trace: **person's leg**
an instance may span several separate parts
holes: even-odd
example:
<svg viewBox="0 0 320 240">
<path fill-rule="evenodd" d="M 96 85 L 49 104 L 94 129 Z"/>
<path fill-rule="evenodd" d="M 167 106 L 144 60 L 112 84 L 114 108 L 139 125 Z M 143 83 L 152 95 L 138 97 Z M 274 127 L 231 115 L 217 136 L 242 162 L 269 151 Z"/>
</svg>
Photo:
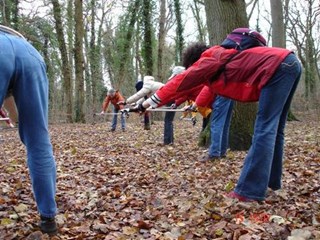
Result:
<svg viewBox="0 0 320 240">
<path fill-rule="evenodd" d="M 220 155 L 223 156 L 225 156 L 227 152 L 227 150 L 229 146 L 229 133 L 231 122 L 232 115 L 233 109 L 234 101 L 228 99 L 228 102 L 225 111 L 226 109 L 226 117 L 223 128 L 221 143 L 221 151 Z"/>
<path fill-rule="evenodd" d="M 280 118 L 277 134 L 275 145 L 274 154 L 271 169 L 269 181 L 268 186 L 269 187 L 274 190 L 277 190 L 281 188 L 282 167 L 283 163 L 283 157 L 284 135 L 284 131 L 287 119 L 288 114 L 293 97 L 301 76 L 301 68 L 300 70 L 300 74 L 298 75 L 292 88 L 288 98 L 285 104 L 282 112 Z"/>
<path fill-rule="evenodd" d="M 218 95 L 213 105 L 213 110 L 210 131 L 211 129 L 211 143 L 209 147 L 209 157 L 212 158 L 219 157 L 223 157 L 226 153 L 228 145 L 228 141 L 229 129 L 231 118 L 233 106 L 233 101 L 227 98 L 222 97 Z"/>
<path fill-rule="evenodd" d="M 118 117 L 116 113 L 117 113 L 117 109 L 116 111 L 115 107 L 113 107 L 113 111 L 114 115 L 113 115 L 111 127 L 111 131 L 115 131 L 116 129 L 117 123 L 117 119 Z"/>
<path fill-rule="evenodd" d="M 150 130 L 150 113 L 149 112 L 145 112 L 144 115 L 144 129 L 146 130 Z"/>
<path fill-rule="evenodd" d="M 21 140 L 25 144 L 27 151 L 28 166 L 30 173 L 31 181 L 37 206 L 41 216 L 51 218 L 55 216 L 57 211 L 55 199 L 56 189 L 56 164 L 53 156 L 53 152 L 48 130 L 48 81 L 46 73 L 46 67 L 42 58 L 39 54 L 28 42 L 12 37 L 11 40 L 15 50 L 16 62 L 15 77 L 13 81 L 13 93 L 19 115 L 19 132 Z"/>
<path fill-rule="evenodd" d="M 262 90 L 259 100 L 259 104 L 257 116 L 255 124 L 254 133 L 252 144 L 246 157 L 244 163 L 237 185 L 235 189 L 235 193 L 247 198 L 255 200 L 264 200 L 266 191 L 269 183 L 275 180 L 276 188 L 280 187 L 279 182 L 281 183 L 283 146 L 284 142 L 283 130 L 285 125 L 285 120 L 293 94 L 301 73 L 301 69 L 300 64 L 295 56 L 291 53 L 279 67 L 272 78 Z M 275 148 L 276 140 L 278 145 Z"/>
<path fill-rule="evenodd" d="M 165 113 L 164 126 L 164 144 L 166 145 L 175 143 L 174 142 L 173 123 L 173 121 L 175 116 L 175 112 L 167 112 Z"/>
<path fill-rule="evenodd" d="M 121 125 L 122 131 L 125 131 L 126 127 L 126 120 L 124 114 L 122 114 L 120 115 L 121 119 Z M 117 112 L 119 112 L 118 110 Z"/>
</svg>

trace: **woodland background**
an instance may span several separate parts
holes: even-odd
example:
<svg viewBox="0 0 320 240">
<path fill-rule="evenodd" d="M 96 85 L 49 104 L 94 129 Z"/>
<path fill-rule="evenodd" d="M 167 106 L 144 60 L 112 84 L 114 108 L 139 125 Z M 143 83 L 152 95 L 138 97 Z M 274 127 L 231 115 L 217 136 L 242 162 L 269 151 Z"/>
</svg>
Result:
<svg viewBox="0 0 320 240">
<path fill-rule="evenodd" d="M 273 0 L 269 1 L 247 0 L 210 1 L 192 0 L 142 0 L 126 1 L 104 0 L 79 0 L 69 1 L 47 0 L 43 1 L 4 0 L 0 1 L 0 23 L 20 31 L 43 55 L 47 63 L 50 82 L 50 122 L 91 122 L 93 113 L 101 110 L 101 104 L 107 88 L 112 87 L 119 89 L 126 98 L 135 92 L 134 83 L 145 75 L 154 75 L 157 81 L 166 82 L 172 67 L 181 64 L 181 53 L 190 42 L 201 41 L 211 45 L 218 44 L 235 27 L 248 26 L 261 32 L 266 37 L 269 46 L 287 47 L 295 51 L 303 64 L 304 73 L 294 106 L 299 111 L 318 111 L 319 93 L 319 49 L 320 41 L 319 0 Z"/>
<path fill-rule="evenodd" d="M 57 216 L 60 232 L 54 239 L 159 239 L 163 240 L 206 239 L 266 239 L 320 239 L 320 185 L 319 87 L 320 7 L 319 0 L 270 0 L 270 2 L 253 0 L 134 0 L 130 1 L 100 0 L 41 1 L 1 0 L 0 5 L 0 23 L 20 31 L 43 55 L 47 64 L 50 84 L 50 132 L 58 169 L 57 200 L 59 211 Z M 166 82 L 172 67 L 181 64 L 181 54 L 184 48 L 193 41 L 203 41 L 210 45 L 219 44 L 233 28 L 249 26 L 260 31 L 266 37 L 269 46 L 287 47 L 295 51 L 303 66 L 303 75 L 291 108 L 292 115 L 299 121 L 290 121 L 286 129 L 286 144 L 284 162 L 283 189 L 275 193 L 269 193 L 266 201 L 258 204 L 245 204 L 231 201 L 223 195 L 232 190 L 237 180 L 251 137 L 256 108 L 256 104 L 237 104 L 234 111 L 230 140 L 231 148 L 226 159 L 202 164 L 196 159 L 207 150 L 199 145 L 200 120 L 194 128 L 190 122 L 175 120 L 175 142 L 173 146 L 162 146 L 163 122 L 154 120 L 150 131 L 143 131 L 139 116 L 132 114 L 127 121 L 127 132 L 108 132 L 110 116 L 99 117 L 92 115 L 100 110 L 107 88 L 112 87 L 120 89 L 125 98 L 135 92 L 134 85 L 138 78 L 152 74 L 158 81 Z M 38 231 L 36 224 L 39 219 L 31 191 L 24 147 L 21 143 L 16 129 L 0 128 L 1 153 L 0 158 L 0 239 L 49 239 Z M 243 146 L 238 141 L 247 142 Z"/>
</svg>

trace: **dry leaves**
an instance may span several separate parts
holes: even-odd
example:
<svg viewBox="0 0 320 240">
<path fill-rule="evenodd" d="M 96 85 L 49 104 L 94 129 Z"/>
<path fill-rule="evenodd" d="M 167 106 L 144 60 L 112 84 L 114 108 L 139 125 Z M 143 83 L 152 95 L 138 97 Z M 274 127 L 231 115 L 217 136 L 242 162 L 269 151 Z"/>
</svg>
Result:
<svg viewBox="0 0 320 240">
<path fill-rule="evenodd" d="M 203 163 L 197 162 L 197 157 L 205 150 L 197 147 L 197 137 L 200 130 L 200 123 L 193 128 L 190 122 L 175 120 L 175 144 L 171 146 L 162 146 L 163 122 L 155 122 L 150 131 L 145 131 L 140 124 L 129 121 L 127 131 L 108 132 L 109 123 L 89 124 L 63 124 L 50 126 L 51 136 L 58 168 L 57 199 L 59 210 L 57 221 L 60 227 L 60 233 L 54 239 L 154 239 L 165 240 L 176 239 L 180 240 L 193 239 L 230 239 L 234 240 L 265 239 L 320 239 L 320 146 L 319 125 L 314 122 L 290 122 L 286 130 L 286 145 L 284 163 L 283 190 L 272 192 L 264 203 L 237 203 L 223 196 L 235 186 L 246 152 L 230 152 L 226 159 L 214 162 Z M 8 130 L 0 130 L 1 151 L 0 162 L 0 236 L 6 239 L 45 239 L 49 237 L 41 234 L 36 226 L 39 219 L 31 191 L 31 187 L 25 160 L 25 151 L 16 131 Z"/>
</svg>

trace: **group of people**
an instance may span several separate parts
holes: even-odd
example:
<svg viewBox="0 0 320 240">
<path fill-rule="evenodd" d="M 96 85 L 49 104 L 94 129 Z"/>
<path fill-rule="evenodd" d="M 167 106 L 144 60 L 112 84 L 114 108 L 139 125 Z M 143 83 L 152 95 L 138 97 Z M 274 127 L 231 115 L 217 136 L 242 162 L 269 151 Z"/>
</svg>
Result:
<svg viewBox="0 0 320 240">
<path fill-rule="evenodd" d="M 117 96 L 115 110 L 119 111 L 124 105 L 136 102 L 135 110 L 144 114 L 149 106 L 155 108 L 165 105 L 171 105 L 181 98 L 194 100 L 194 104 L 185 108 L 191 111 L 196 108 L 213 108 L 211 128 L 212 143 L 220 143 L 220 149 L 217 153 L 210 150 L 207 159 L 211 159 L 215 156 L 223 157 L 227 146 L 228 130 L 231 116 L 233 101 L 239 101 L 246 102 L 259 101 L 258 109 L 251 146 L 246 157 L 235 189 L 227 196 L 242 201 L 260 201 L 265 200 L 267 189 L 277 190 L 281 188 L 282 165 L 284 141 L 284 130 L 290 105 L 301 74 L 301 65 L 293 52 L 282 48 L 267 47 L 265 39 L 257 32 L 246 28 L 239 28 L 230 33 L 222 44 L 211 47 L 201 44 L 190 45 L 185 51 L 183 67 L 183 71 L 176 74 L 165 83 L 151 89 L 145 90 L 148 86 L 147 79 L 153 79 L 149 76 L 144 78 L 143 86 L 136 94 L 127 99 Z M 18 32 L 0 25 L 0 107 L 8 93 L 13 93 L 19 115 L 19 132 L 21 140 L 25 145 L 27 150 L 27 159 L 31 180 L 34 195 L 40 215 L 40 228 L 42 232 L 52 234 L 57 232 L 57 226 L 55 220 L 57 209 L 55 198 L 56 192 L 56 166 L 48 129 L 48 82 L 44 60 L 36 50 Z M 118 93 L 114 90 L 110 90 L 103 111 Z M 111 131 L 115 129 L 115 121 L 112 126 Z M 144 90 L 146 94 L 138 95 Z M 136 101 L 142 98 L 141 103 Z M 125 130 L 124 123 L 121 128 Z M 151 97 L 143 99 L 147 95 Z"/>
</svg>

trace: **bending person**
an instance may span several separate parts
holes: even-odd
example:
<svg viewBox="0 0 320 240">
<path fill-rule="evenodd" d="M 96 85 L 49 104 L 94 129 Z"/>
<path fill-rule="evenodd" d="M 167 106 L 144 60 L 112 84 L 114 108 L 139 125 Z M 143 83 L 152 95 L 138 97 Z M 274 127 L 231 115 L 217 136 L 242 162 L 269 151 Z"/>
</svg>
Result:
<svg viewBox="0 0 320 240">
<path fill-rule="evenodd" d="M 143 111 L 148 106 L 160 107 L 166 99 L 170 99 L 180 92 L 203 83 L 208 84 L 214 93 L 237 101 L 248 102 L 259 101 L 258 109 L 251 146 L 246 156 L 242 170 L 235 189 L 227 196 L 244 201 L 264 201 L 268 186 L 273 190 L 281 189 L 281 184 L 284 142 L 284 130 L 290 105 L 301 75 L 301 65 L 297 57 L 292 51 L 282 48 L 266 47 L 266 41 L 258 32 L 245 28 L 238 28 L 228 35 L 223 44 L 211 47 L 202 54 L 199 60 L 181 74 L 174 78 L 141 105 L 138 110 Z M 246 50 L 245 46 L 248 42 L 252 45 L 257 45 Z"/>
<path fill-rule="evenodd" d="M 41 219 L 40 228 L 42 232 L 52 234 L 57 232 L 57 228 L 55 220 L 57 209 L 55 198 L 56 194 L 56 165 L 48 130 L 48 82 L 45 63 L 39 52 L 18 33 L 11 29 L 0 25 L 0 106 L 2 106 L 4 99 L 10 91 L 13 95 L 17 106 L 19 121 L 19 133 L 21 140 L 26 147 L 27 155 L 27 162 L 29 169 L 34 196 Z"/>
</svg>

